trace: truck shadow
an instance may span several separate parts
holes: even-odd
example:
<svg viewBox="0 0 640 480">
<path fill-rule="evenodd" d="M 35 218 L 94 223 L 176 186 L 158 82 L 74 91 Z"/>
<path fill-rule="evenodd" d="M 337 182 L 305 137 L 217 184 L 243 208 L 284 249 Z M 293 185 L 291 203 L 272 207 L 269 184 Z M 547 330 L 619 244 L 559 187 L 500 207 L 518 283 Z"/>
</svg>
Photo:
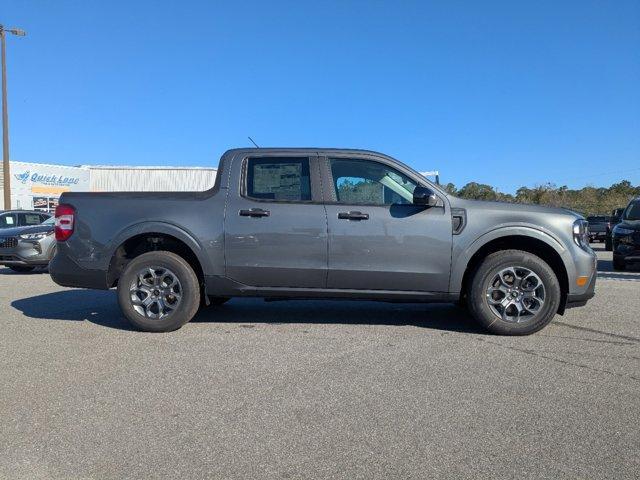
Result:
<svg viewBox="0 0 640 480">
<path fill-rule="evenodd" d="M 242 298 L 244 299 L 234 299 L 222 306 L 202 308 L 192 322 L 214 322 L 252 324 L 327 324 L 413 326 L 423 328 L 469 333 L 479 333 L 486 334 L 464 309 L 450 304 L 391 303 L 370 301 L 300 300 L 265 302 L 261 299 Z"/>
<path fill-rule="evenodd" d="M 237 298 L 222 306 L 202 307 L 191 322 L 198 323 L 264 324 L 269 325 L 296 324 L 331 324 L 409 326 L 455 332 L 486 334 L 464 309 L 450 304 L 408 304 L 365 301 L 342 301 L 320 300 L 265 302 L 261 299 Z M 104 327 L 125 330 L 133 330 L 120 311 L 114 291 L 65 290 L 12 301 L 11 306 L 23 313 L 26 317 L 44 320 L 87 321 Z"/>
<path fill-rule="evenodd" d="M 17 272 L 10 270 L 12 269 L 0 267 L 0 275 L 5 275 L 9 276 L 13 275 L 15 276 L 34 275 L 49 274 L 48 267 L 36 267 L 33 271 L 25 272 Z"/>
</svg>

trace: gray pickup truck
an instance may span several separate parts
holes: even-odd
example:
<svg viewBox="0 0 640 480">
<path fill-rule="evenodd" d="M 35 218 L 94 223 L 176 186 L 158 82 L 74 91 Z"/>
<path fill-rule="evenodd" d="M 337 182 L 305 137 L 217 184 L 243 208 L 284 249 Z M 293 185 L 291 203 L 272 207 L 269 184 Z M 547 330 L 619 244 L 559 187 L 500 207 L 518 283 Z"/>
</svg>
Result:
<svg viewBox="0 0 640 480">
<path fill-rule="evenodd" d="M 388 156 L 369 151 L 337 149 L 233 149 L 222 156 L 214 188 L 204 192 L 122 193 L 64 193 L 56 213 L 57 252 L 49 267 L 53 280 L 63 286 L 102 289 L 117 287 L 120 308 L 133 325 L 145 331 L 172 331 L 191 320 L 201 305 L 220 305 L 232 297 L 262 297 L 268 299 L 363 299 L 400 302 L 452 302 L 467 306 L 474 317 L 492 333 L 520 335 L 537 332 L 568 307 L 584 305 L 594 294 L 597 258 L 589 246 L 586 220 L 571 211 L 538 206 L 463 200 L 450 195 L 409 167 Z"/>
</svg>

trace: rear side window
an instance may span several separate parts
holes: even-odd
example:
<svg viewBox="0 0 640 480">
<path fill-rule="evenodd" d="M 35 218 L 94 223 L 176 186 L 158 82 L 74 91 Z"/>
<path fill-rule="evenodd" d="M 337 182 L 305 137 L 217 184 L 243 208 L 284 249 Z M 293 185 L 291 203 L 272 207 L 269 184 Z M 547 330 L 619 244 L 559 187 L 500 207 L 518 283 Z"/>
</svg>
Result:
<svg viewBox="0 0 640 480">
<path fill-rule="evenodd" d="M 248 197 L 262 200 L 285 201 L 311 201 L 310 171 L 308 158 L 288 158 L 251 158 L 247 159 L 246 182 L 246 193 Z"/>
<path fill-rule="evenodd" d="M 34 225 L 38 225 L 42 222 L 42 218 L 40 214 L 35 214 L 25 213 L 27 214 L 23 214 L 23 221 L 25 226 Z"/>
</svg>

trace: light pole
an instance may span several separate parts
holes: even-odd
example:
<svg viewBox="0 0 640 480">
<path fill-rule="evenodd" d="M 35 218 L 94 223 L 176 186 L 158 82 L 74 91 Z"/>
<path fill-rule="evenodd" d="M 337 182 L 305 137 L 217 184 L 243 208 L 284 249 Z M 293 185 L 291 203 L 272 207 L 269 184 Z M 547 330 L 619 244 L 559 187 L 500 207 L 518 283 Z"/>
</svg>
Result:
<svg viewBox="0 0 640 480">
<path fill-rule="evenodd" d="M 10 171 L 9 154 L 8 119 L 7 92 L 6 65 L 6 59 L 5 42 L 6 32 L 19 36 L 26 36 L 26 31 L 15 28 L 7 29 L 0 25 L 1 60 L 2 80 L 2 114 L 3 136 L 3 177 L 4 199 L 4 209 L 7 210 L 11 209 Z"/>
</svg>

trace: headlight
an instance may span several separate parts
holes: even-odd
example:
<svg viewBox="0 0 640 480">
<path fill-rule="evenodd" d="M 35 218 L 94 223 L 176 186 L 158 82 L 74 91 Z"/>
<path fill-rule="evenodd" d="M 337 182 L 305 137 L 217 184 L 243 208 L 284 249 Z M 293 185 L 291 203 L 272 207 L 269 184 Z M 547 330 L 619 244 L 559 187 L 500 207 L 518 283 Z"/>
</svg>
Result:
<svg viewBox="0 0 640 480">
<path fill-rule="evenodd" d="M 17 236 L 21 239 L 30 240 L 39 240 L 46 237 L 47 236 L 52 234 L 54 232 L 42 232 L 40 233 L 24 234 Z"/>
<path fill-rule="evenodd" d="M 634 230 L 617 225 L 618 226 L 615 226 L 613 230 L 613 234 L 622 236 L 626 235 L 630 235 L 634 233 Z"/>
<path fill-rule="evenodd" d="M 573 227 L 573 238 L 575 243 L 579 246 L 584 249 L 589 249 L 589 241 L 588 222 L 583 219 L 579 219 L 574 222 Z"/>
</svg>

